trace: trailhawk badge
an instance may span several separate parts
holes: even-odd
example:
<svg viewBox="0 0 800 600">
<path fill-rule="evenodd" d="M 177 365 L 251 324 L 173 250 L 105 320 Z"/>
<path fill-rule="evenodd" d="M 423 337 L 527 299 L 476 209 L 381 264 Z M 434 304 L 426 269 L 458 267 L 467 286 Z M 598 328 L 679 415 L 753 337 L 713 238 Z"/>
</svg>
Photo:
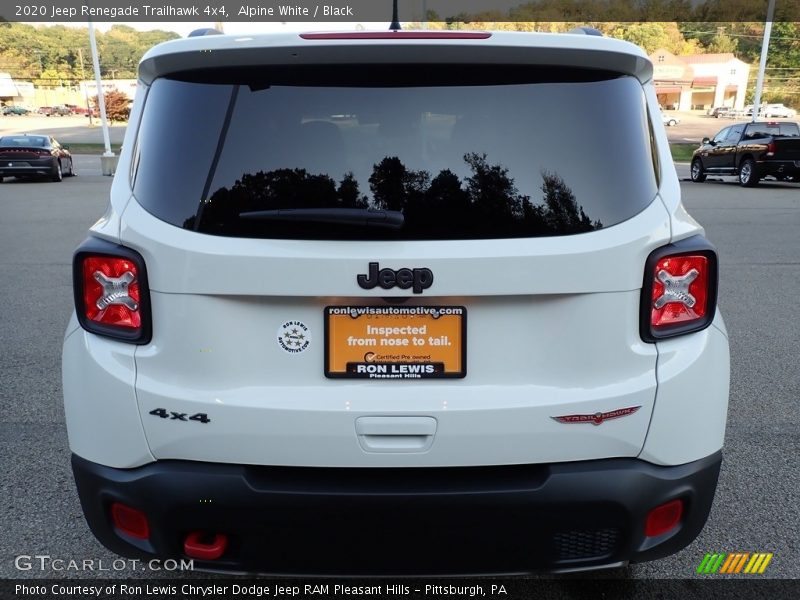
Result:
<svg viewBox="0 0 800 600">
<path fill-rule="evenodd" d="M 550 417 L 561 423 L 571 424 L 578 423 L 590 423 L 594 425 L 600 425 L 605 421 L 630 415 L 639 410 L 642 406 L 637 406 L 613 410 L 608 412 L 599 412 L 592 414 L 579 414 Z"/>
<path fill-rule="evenodd" d="M 292 320 L 284 323 L 278 328 L 277 337 L 277 341 L 281 348 L 288 353 L 295 354 L 300 353 L 307 349 L 311 341 L 311 334 L 309 329 L 303 322 Z"/>
</svg>

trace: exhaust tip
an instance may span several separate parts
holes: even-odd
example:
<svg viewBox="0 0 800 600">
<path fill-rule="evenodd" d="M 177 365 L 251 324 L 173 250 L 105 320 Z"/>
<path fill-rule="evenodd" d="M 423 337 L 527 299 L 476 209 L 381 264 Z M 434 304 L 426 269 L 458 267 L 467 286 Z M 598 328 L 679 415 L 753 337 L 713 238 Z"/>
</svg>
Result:
<svg viewBox="0 0 800 600">
<path fill-rule="evenodd" d="M 228 544 L 228 538 L 226 534 L 218 533 L 214 534 L 202 531 L 196 531 L 188 534 L 184 542 L 184 553 L 189 557 L 194 559 L 210 561 L 217 560 L 224 554 Z"/>
</svg>

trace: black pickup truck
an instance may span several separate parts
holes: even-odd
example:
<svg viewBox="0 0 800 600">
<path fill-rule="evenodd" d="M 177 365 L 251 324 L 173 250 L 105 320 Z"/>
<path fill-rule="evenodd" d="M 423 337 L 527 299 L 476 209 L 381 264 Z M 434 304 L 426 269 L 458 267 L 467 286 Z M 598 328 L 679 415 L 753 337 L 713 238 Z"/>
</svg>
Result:
<svg viewBox="0 0 800 600">
<path fill-rule="evenodd" d="M 787 180 L 800 181 L 800 126 L 793 122 L 753 122 L 735 124 L 724 128 L 711 139 L 704 138 L 700 147 L 694 151 L 691 166 L 691 180 L 697 182 L 705 181 L 707 175 L 737 175 L 741 185 L 749 187 L 757 185 L 762 178 L 771 176 L 779 180 Z"/>
</svg>

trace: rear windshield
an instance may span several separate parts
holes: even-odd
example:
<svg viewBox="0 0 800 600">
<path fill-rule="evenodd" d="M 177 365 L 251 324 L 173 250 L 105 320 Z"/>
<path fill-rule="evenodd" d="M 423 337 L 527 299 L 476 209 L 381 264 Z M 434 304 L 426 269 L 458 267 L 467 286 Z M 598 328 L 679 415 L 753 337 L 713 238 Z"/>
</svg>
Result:
<svg viewBox="0 0 800 600">
<path fill-rule="evenodd" d="M 800 127 L 795 123 L 756 123 L 747 126 L 745 138 L 754 138 L 768 136 L 800 136 Z"/>
<path fill-rule="evenodd" d="M 44 136 L 5 136 L 0 138 L 0 146 L 13 147 L 11 146 L 30 147 L 46 147 L 50 144 L 48 138 Z"/>
<path fill-rule="evenodd" d="M 137 139 L 134 175 L 134 196 L 145 209 L 170 224 L 206 234 L 263 238 L 340 239 L 456 239 L 530 237 L 577 234 L 611 226 L 636 215 L 655 198 L 657 184 L 642 86 L 635 78 L 597 71 L 519 67 L 383 65 L 376 66 L 209 71 L 182 74 L 155 80 L 149 92 Z"/>
</svg>

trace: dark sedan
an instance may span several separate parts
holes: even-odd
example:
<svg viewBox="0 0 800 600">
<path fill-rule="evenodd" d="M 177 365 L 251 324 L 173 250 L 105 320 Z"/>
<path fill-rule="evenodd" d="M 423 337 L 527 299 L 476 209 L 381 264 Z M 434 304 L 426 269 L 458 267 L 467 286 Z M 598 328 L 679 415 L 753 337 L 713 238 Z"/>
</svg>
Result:
<svg viewBox="0 0 800 600">
<path fill-rule="evenodd" d="M 75 175 L 72 157 L 67 147 L 62 147 L 53 137 L 42 135 L 23 135 L 12 135 L 0 137 L 0 183 L 6 177 L 12 176 L 21 177 L 27 177 L 43 175 L 49 177 L 52 181 L 60 182 L 64 176 L 71 176 Z"/>
</svg>

